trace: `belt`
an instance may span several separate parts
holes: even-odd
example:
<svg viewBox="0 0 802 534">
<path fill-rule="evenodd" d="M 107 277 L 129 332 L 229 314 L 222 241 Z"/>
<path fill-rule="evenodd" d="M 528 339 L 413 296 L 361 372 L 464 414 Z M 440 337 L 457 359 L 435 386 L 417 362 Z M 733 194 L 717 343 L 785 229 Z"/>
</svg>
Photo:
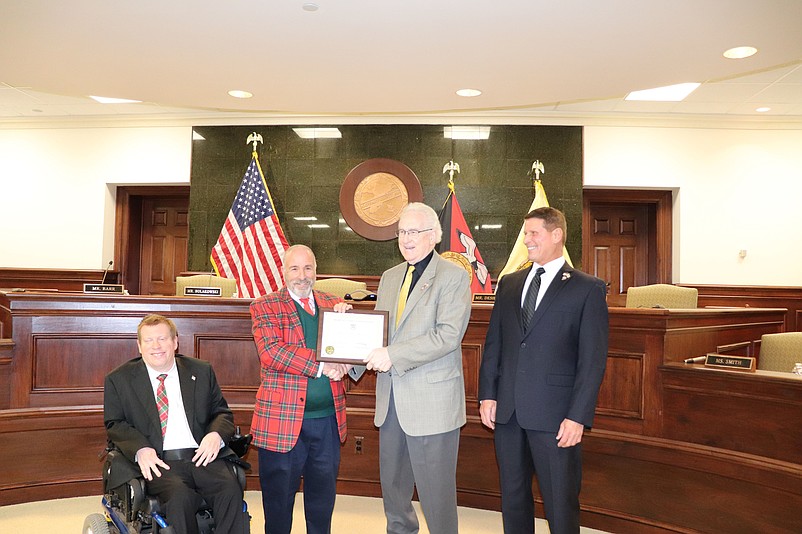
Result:
<svg viewBox="0 0 802 534">
<path fill-rule="evenodd" d="M 162 456 L 164 461 L 190 461 L 196 453 L 196 448 L 185 448 L 183 449 L 178 449 L 164 450 Z"/>
</svg>

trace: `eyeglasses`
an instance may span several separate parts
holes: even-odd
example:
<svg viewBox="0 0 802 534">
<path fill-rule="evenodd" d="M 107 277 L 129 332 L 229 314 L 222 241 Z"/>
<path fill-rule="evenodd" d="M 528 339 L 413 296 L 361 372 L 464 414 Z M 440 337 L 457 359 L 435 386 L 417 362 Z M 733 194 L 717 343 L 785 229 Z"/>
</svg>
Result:
<svg viewBox="0 0 802 534">
<path fill-rule="evenodd" d="M 398 229 L 395 233 L 396 237 L 401 237 L 408 236 L 413 239 L 418 237 L 421 233 L 433 230 L 432 227 L 428 229 L 418 230 L 410 230 Z"/>
</svg>

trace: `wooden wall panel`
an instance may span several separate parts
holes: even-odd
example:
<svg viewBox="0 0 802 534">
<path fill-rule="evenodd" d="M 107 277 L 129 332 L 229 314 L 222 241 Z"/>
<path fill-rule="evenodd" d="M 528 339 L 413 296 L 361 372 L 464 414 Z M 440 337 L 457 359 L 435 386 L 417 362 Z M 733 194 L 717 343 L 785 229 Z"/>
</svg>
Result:
<svg viewBox="0 0 802 534">
<path fill-rule="evenodd" d="M 644 415 L 643 409 L 644 387 L 644 353 L 628 353 L 617 351 L 608 351 L 607 367 L 597 403 L 597 413 L 617 417 L 637 419 L 642 419 Z"/>
</svg>

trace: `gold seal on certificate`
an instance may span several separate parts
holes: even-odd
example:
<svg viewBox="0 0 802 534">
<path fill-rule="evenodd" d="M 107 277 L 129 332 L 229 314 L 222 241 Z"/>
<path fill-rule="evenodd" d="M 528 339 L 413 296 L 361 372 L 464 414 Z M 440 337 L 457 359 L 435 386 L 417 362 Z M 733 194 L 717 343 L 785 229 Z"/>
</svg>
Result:
<svg viewBox="0 0 802 534">
<path fill-rule="evenodd" d="M 337 313 L 330 309 L 322 309 L 318 327 L 317 361 L 343 363 L 356 365 L 362 364 L 370 351 L 376 348 L 386 346 L 388 333 L 388 311 L 353 310 L 343 313 Z"/>
</svg>

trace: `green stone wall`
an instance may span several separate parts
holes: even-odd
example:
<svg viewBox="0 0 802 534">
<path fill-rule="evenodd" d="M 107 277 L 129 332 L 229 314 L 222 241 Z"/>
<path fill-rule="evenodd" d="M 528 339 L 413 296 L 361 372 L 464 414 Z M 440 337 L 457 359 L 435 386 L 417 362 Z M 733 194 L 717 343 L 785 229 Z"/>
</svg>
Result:
<svg viewBox="0 0 802 534">
<path fill-rule="evenodd" d="M 551 205 L 562 210 L 568 218 L 568 250 L 576 267 L 581 264 L 582 178 L 582 128 L 570 126 L 492 126 L 489 140 L 453 140 L 444 138 L 442 125 L 343 125 L 341 139 L 300 139 L 289 126 L 200 126 L 193 128 L 206 139 L 193 142 L 190 197 L 189 270 L 211 271 L 209 257 L 251 158 L 251 146 L 245 143 L 250 132 L 258 132 L 265 140 L 256 150 L 283 229 L 290 244 L 307 244 L 316 252 L 319 274 L 377 275 L 403 260 L 394 241 L 368 241 L 346 228 L 339 210 L 339 190 L 348 172 L 362 161 L 374 158 L 390 158 L 404 163 L 419 177 L 424 193 L 424 202 L 439 211 L 447 195 L 447 176 L 442 173 L 443 166 L 452 158 L 462 169 L 455 179 L 457 197 L 473 236 L 494 279 L 503 267 L 533 199 L 532 181 L 527 174 L 536 158 L 546 166 L 541 179 Z M 319 222 L 329 224 L 329 228 L 309 229 L 307 221 L 295 221 L 294 217 L 315 216 Z M 501 229 L 484 229 L 480 226 L 501 224 Z"/>
</svg>

